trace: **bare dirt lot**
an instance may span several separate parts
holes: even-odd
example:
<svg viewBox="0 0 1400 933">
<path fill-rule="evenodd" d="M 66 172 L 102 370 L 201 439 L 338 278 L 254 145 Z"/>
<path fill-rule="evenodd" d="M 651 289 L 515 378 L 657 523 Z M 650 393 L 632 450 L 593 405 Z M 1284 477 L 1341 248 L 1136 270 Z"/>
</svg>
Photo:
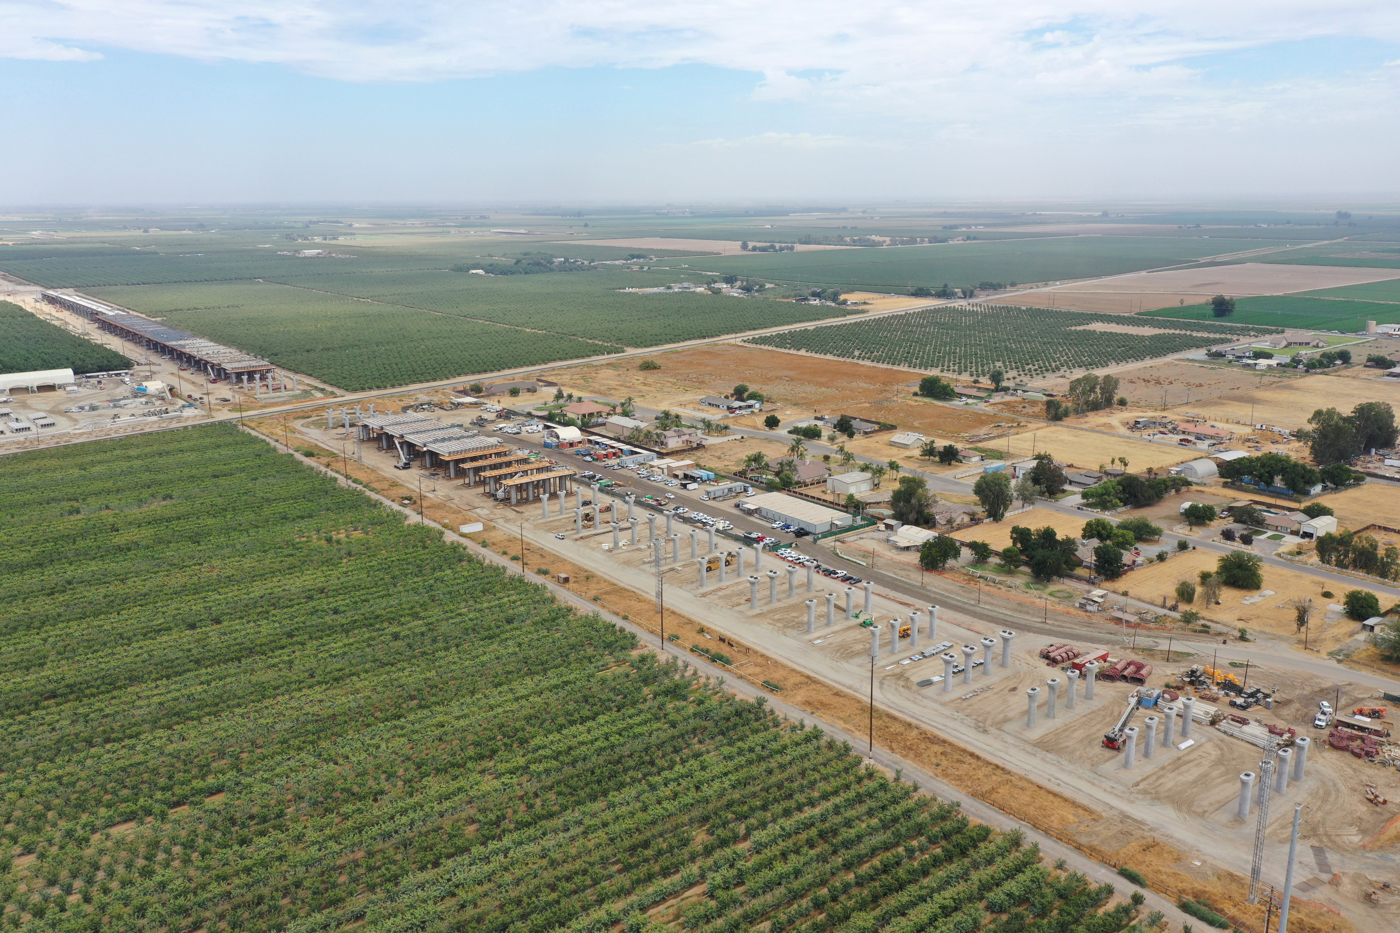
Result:
<svg viewBox="0 0 1400 933">
<path fill-rule="evenodd" d="M 1257 263 L 1230 265 L 1152 273 L 1138 273 L 1038 290 L 1014 297 L 1016 304 L 1110 313 L 1157 309 L 1182 304 L 1196 304 L 1217 294 L 1239 297 L 1283 294 L 1400 278 L 1397 270 Z"/>
<path fill-rule="evenodd" d="M 872 292 L 857 292 L 844 292 L 841 298 L 854 302 L 860 302 L 872 311 L 885 311 L 919 307 L 929 304 L 929 300 L 925 298 L 917 298 L 904 295 L 894 295 Z"/>
<path fill-rule="evenodd" d="M 1064 426 L 1037 426 L 1018 434 L 991 442 L 987 445 L 1007 453 L 1008 458 L 1018 459 L 1042 452 L 1052 453 L 1056 460 L 1070 468 L 1095 470 L 1110 465 L 1116 458 L 1127 457 L 1130 469 L 1137 471 L 1153 468 L 1159 470 L 1196 458 L 1201 451 L 1148 442 L 1129 436 L 1086 431 Z"/>
<path fill-rule="evenodd" d="M 560 241 L 574 244 L 585 243 L 597 245 L 644 250 L 678 250 L 716 253 L 722 255 L 740 255 L 745 252 L 740 249 L 741 241 L 655 237 Z M 814 251 L 852 248 L 844 246 L 798 244 L 795 251 Z M 763 242 L 760 237 L 753 242 Z"/>
<path fill-rule="evenodd" d="M 717 418 L 717 413 L 700 405 L 702 395 L 726 395 L 741 382 L 776 403 L 765 413 L 775 413 L 785 421 L 821 414 L 847 414 L 895 423 L 903 430 L 918 430 L 931 436 L 964 435 L 976 432 L 999 419 L 983 413 L 923 402 L 911 397 L 922 373 L 726 343 L 655 355 L 661 370 L 641 372 L 636 361 L 607 362 L 558 370 L 553 374 L 569 391 L 619 400 L 630 396 L 645 407 L 682 409 Z M 752 427 L 758 423 L 750 418 L 734 422 Z"/>
<path fill-rule="evenodd" d="M 1366 380 L 1324 375 L 1313 375 L 1223 397 L 1191 403 L 1191 410 L 1205 414 L 1211 421 L 1231 421 L 1248 423 L 1253 411 L 1253 423 L 1274 425 L 1294 429 L 1305 426 L 1308 418 L 1319 408 L 1333 407 L 1343 412 L 1350 412 L 1355 405 L 1367 401 L 1385 401 L 1400 408 L 1400 385 L 1388 380 Z"/>
<path fill-rule="evenodd" d="M 991 522 L 954 532 L 954 536 L 963 541 L 984 541 L 999 551 L 1011 544 L 1011 529 L 1017 525 L 1037 529 L 1049 526 L 1055 529 L 1058 534 L 1078 537 L 1085 523 L 1095 516 L 1091 513 L 1072 515 L 1040 508 L 1033 508 L 1027 511 L 1006 516 L 1002 522 Z"/>
<path fill-rule="evenodd" d="M 1400 528 L 1400 487 L 1378 483 L 1368 483 L 1358 487 L 1327 496 L 1320 500 L 1335 511 L 1339 524 L 1343 529 L 1354 530 L 1373 524 L 1387 526 L 1391 528 Z"/>
<path fill-rule="evenodd" d="M 1195 608 L 1207 618 L 1230 630 L 1240 626 L 1303 643 L 1303 634 L 1297 631 L 1292 600 L 1311 598 L 1316 609 L 1310 624 L 1309 647 L 1326 652 L 1349 640 L 1359 626 L 1327 606 L 1340 603 L 1338 598 L 1321 596 L 1324 590 L 1339 592 L 1344 588 L 1335 582 L 1317 578 L 1286 568 L 1267 565 L 1263 569 L 1263 588 L 1257 592 L 1226 587 L 1222 593 L 1220 606 L 1203 606 L 1204 597 L 1198 593 Z M 1159 605 L 1164 596 L 1169 604 L 1175 600 L 1175 586 L 1181 579 L 1196 581 L 1200 570 L 1214 571 L 1221 555 L 1211 551 L 1198 549 L 1171 556 L 1166 562 L 1144 566 L 1122 577 L 1113 588 Z M 1358 582 L 1355 586 L 1348 584 L 1344 589 L 1365 588 Z"/>
</svg>

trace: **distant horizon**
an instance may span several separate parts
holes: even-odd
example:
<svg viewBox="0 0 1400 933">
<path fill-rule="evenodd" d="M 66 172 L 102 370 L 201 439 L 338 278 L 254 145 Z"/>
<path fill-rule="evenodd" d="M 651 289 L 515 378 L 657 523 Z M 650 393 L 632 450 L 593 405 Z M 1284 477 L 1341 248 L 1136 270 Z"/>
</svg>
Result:
<svg viewBox="0 0 1400 933">
<path fill-rule="evenodd" d="M 1207 211 L 1247 210 L 1261 212 L 1332 213 L 1338 211 L 1400 212 L 1400 190 L 1393 194 L 1375 193 L 1365 196 L 1348 193 L 1224 198 L 1087 198 L 1082 200 L 1022 198 L 999 200 L 985 198 L 869 201 L 853 201 L 845 205 L 821 205 L 776 202 L 762 199 L 672 202 L 640 201 L 632 203 L 614 200 L 562 202 L 548 201 L 430 201 L 382 199 L 247 201 L 94 202 L 11 204 L 0 203 L 0 224 L 17 215 L 69 212 L 120 216 L 154 212 L 191 211 L 269 212 L 284 211 L 413 211 L 436 212 L 475 211 L 521 216 L 540 214 L 566 220 L 568 212 L 591 211 L 601 215 L 632 212 L 655 213 L 698 211 L 717 214 L 748 213 L 754 216 L 855 215 L 872 211 L 928 212 L 973 210 L 1031 215 L 1078 215 L 1098 219 L 1112 219 L 1114 213 L 1169 209 L 1191 209 Z"/>
</svg>

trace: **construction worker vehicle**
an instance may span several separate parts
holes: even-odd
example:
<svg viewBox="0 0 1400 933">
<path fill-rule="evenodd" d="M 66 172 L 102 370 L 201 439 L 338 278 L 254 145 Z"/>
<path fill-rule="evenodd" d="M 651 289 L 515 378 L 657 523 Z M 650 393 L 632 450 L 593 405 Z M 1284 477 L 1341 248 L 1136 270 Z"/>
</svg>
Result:
<svg viewBox="0 0 1400 933">
<path fill-rule="evenodd" d="M 1129 697 L 1127 707 L 1111 731 L 1105 734 L 1103 740 L 1103 745 L 1108 748 L 1116 750 L 1122 749 L 1125 731 L 1139 706 L 1141 699 L 1136 690 Z"/>
<path fill-rule="evenodd" d="M 1363 707 L 1355 708 L 1353 715 L 1357 717 L 1362 717 L 1368 719 L 1381 719 L 1385 718 L 1387 712 L 1387 708 L 1379 707 Z"/>
</svg>

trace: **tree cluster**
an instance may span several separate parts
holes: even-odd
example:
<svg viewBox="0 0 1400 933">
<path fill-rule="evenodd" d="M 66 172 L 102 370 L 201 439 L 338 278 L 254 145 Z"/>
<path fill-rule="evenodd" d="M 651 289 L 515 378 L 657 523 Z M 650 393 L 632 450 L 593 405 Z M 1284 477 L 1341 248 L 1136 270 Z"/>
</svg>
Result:
<svg viewBox="0 0 1400 933">
<path fill-rule="evenodd" d="M 1219 318 L 1226 317 L 1234 313 L 1236 309 L 1236 300 L 1222 295 L 1217 295 L 1212 298 L 1210 303 L 1212 308 L 1213 315 Z"/>
<path fill-rule="evenodd" d="M 926 570 L 938 571 L 943 569 L 949 562 L 957 560 L 961 556 L 962 545 L 957 540 L 945 535 L 940 535 L 926 541 L 920 546 L 919 561 L 921 567 Z"/>
<path fill-rule="evenodd" d="M 909 525 L 922 526 L 930 524 L 934 520 L 933 507 L 938 501 L 935 495 L 928 490 L 926 482 L 922 478 L 913 476 L 901 476 L 897 488 L 891 493 L 891 510 L 895 519 Z"/>
<path fill-rule="evenodd" d="M 1071 382 L 1068 389 L 1069 402 L 1075 414 L 1104 409 L 1114 405 L 1118 397 L 1119 380 L 1111 375 L 1100 376 L 1094 373 L 1087 373 Z M 1049 409 L 1047 402 L 1047 414 Z"/>
<path fill-rule="evenodd" d="M 1038 580 L 1048 581 L 1069 573 L 1082 563 L 1077 556 L 1078 539 L 1071 537 L 1060 537 L 1054 528 L 1048 526 L 1035 530 L 1022 526 L 1013 526 L 1010 533 L 1013 546 L 1003 550 L 1001 555 L 1003 562 L 1009 566 L 1018 565 L 1023 561 Z"/>
<path fill-rule="evenodd" d="M 1315 541 L 1316 554 L 1322 563 L 1342 569 L 1348 569 L 1389 580 L 1400 580 L 1400 548 L 1393 546 L 1386 547 L 1382 550 L 1379 542 L 1371 535 L 1347 531 L 1340 533 L 1327 532 Z"/>
<path fill-rule="evenodd" d="M 1000 522 L 1015 499 L 1010 478 L 1004 471 L 983 474 L 974 485 L 973 491 L 987 516 L 993 522 Z"/>
<path fill-rule="evenodd" d="M 1123 507 L 1140 508 L 1155 504 L 1168 494 L 1190 486 L 1190 479 L 1178 476 L 1158 476 L 1145 480 L 1134 474 L 1129 473 L 1115 479 L 1108 479 L 1085 490 L 1081 495 L 1085 501 L 1104 509 L 1111 509 Z"/>
<path fill-rule="evenodd" d="M 930 375 L 921 379 L 917 394 L 926 397 L 941 400 L 951 400 L 957 398 L 957 393 L 952 385 L 939 376 Z"/>
<path fill-rule="evenodd" d="M 1384 402 L 1364 402 L 1355 406 L 1350 415 L 1343 415 L 1336 408 L 1317 409 L 1309 419 L 1310 428 L 1299 432 L 1299 436 L 1309 444 L 1310 453 L 1315 462 L 1325 465 L 1344 462 L 1372 449 L 1382 449 L 1394 447 L 1400 434 L 1391 404 Z"/>
</svg>

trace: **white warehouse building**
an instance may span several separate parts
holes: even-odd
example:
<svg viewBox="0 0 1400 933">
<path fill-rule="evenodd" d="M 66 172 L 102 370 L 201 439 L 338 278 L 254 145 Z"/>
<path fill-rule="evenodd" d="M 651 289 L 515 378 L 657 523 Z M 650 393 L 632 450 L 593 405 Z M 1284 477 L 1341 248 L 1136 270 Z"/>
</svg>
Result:
<svg viewBox="0 0 1400 933">
<path fill-rule="evenodd" d="M 770 521 L 779 521 L 802 528 L 814 534 L 819 534 L 838 528 L 848 527 L 852 522 L 850 514 L 778 492 L 769 492 L 746 500 L 747 505 L 755 510 L 764 518 Z"/>
</svg>

